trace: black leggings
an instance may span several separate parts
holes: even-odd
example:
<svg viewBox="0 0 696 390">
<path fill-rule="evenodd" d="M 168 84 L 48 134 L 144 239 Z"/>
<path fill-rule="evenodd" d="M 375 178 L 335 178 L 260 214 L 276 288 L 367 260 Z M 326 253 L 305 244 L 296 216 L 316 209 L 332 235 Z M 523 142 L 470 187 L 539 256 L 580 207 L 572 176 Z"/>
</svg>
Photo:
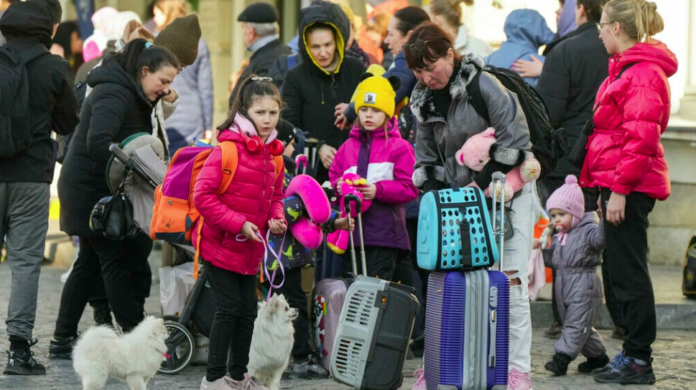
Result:
<svg viewBox="0 0 696 390">
<path fill-rule="evenodd" d="M 56 336 L 71 336 L 76 335 L 79 322 L 88 301 L 95 293 L 95 285 L 99 285 L 99 281 L 103 280 L 103 289 L 118 323 L 126 333 L 142 322 L 143 314 L 141 306 L 137 301 L 132 272 L 134 262 L 147 262 L 147 255 L 151 249 L 152 242 L 146 234 L 140 234 L 135 239 L 120 241 L 108 240 L 104 238 L 92 238 L 80 237 L 80 251 L 77 259 L 63 289 L 55 333 Z"/>
<path fill-rule="evenodd" d="M 210 382 L 220 379 L 228 371 L 233 380 L 243 381 L 249 360 L 249 353 L 254 324 L 257 314 L 256 275 L 244 275 L 214 266 L 204 261 L 207 276 L 216 302 L 217 308 L 212 326 L 209 345 L 210 345 L 206 378 Z"/>
</svg>

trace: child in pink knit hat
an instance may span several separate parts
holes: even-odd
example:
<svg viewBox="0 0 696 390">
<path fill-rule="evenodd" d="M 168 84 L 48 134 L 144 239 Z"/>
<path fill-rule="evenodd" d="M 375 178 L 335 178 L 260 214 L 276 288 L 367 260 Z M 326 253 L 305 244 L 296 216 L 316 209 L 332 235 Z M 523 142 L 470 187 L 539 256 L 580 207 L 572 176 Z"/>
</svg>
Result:
<svg viewBox="0 0 696 390">
<path fill-rule="evenodd" d="M 556 269 L 555 291 L 559 299 L 557 303 L 558 309 L 563 326 L 561 336 L 555 346 L 555 353 L 551 361 L 545 364 L 545 368 L 556 376 L 567 374 L 568 364 L 581 353 L 588 359 L 577 367 L 580 372 L 589 373 L 594 369 L 604 367 L 609 361 L 603 340 L 593 327 L 598 312 L 603 303 L 602 283 L 596 271 L 596 267 L 601 264 L 601 253 L 605 247 L 604 228 L 596 212 L 585 213 L 583 194 L 575 176 L 568 175 L 565 184 L 553 193 L 547 202 L 546 207 L 550 214 L 551 222 L 540 240 L 535 240 L 534 247 L 538 248 L 548 242 L 548 237 L 555 233 L 547 248 L 542 248 L 546 265 Z"/>
</svg>

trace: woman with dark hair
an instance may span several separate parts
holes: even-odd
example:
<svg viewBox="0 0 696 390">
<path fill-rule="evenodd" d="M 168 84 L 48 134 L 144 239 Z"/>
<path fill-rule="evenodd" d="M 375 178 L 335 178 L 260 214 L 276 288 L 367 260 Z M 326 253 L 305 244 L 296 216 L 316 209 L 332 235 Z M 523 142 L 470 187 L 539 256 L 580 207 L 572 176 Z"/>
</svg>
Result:
<svg viewBox="0 0 696 390">
<path fill-rule="evenodd" d="M 396 12 L 390 21 L 387 30 L 387 35 L 385 42 L 395 57 L 394 61 L 387 72 L 381 76 L 388 79 L 391 76 L 397 76 L 401 81 L 401 85 L 397 91 L 395 100 L 397 104 L 404 100 L 404 98 L 409 97 L 417 81 L 413 71 L 408 68 L 402 49 L 413 30 L 421 24 L 430 21 L 428 14 L 419 7 L 411 7 L 404 8 Z M 351 124 L 358 118 L 353 103 L 348 104 L 342 103 L 336 107 L 336 125 L 342 128 L 347 124 Z M 400 129 L 404 138 L 408 138 L 407 134 L 400 124 Z"/>
<path fill-rule="evenodd" d="M 76 74 L 78 69 L 85 62 L 82 56 L 83 46 L 83 39 L 80 37 L 77 22 L 73 21 L 67 21 L 59 24 L 59 25 L 53 38 L 53 44 L 50 50 L 53 54 L 57 54 L 70 63 L 73 74 Z"/>
<path fill-rule="evenodd" d="M 151 114 L 154 106 L 159 99 L 170 93 L 170 85 L 178 72 L 180 61 L 166 49 L 155 46 L 143 39 L 134 39 L 121 52 L 109 54 L 101 65 L 88 74 L 87 83 L 93 90 L 83 103 L 80 123 L 76 129 L 59 178 L 58 187 L 61 210 L 60 229 L 70 235 L 79 237 L 80 252 L 63 290 L 58 318 L 51 346 L 52 353 L 68 359 L 77 337 L 77 325 L 92 291 L 94 278 L 103 277 L 107 298 L 117 321 L 125 332 L 132 330 L 143 318 L 143 303 L 135 298 L 130 263 L 153 244 L 144 232 L 134 239 L 119 241 L 109 240 L 91 230 L 89 222 L 92 209 L 100 199 L 111 195 L 105 174 L 107 163 L 110 157 L 109 146 L 113 143 L 119 143 L 131 135 L 142 132 L 152 133 Z"/>
<path fill-rule="evenodd" d="M 451 38 L 435 24 L 425 24 L 414 30 L 403 49 L 409 68 L 413 69 L 418 81 L 411 96 L 411 109 L 418 123 L 416 142 L 416 169 L 413 176 L 414 184 L 424 190 L 475 185 L 482 189 L 488 187 L 495 171 L 509 172 L 516 162 L 495 153 L 479 174 L 456 162 L 455 153 L 471 137 L 490 127 L 494 128 L 498 146 L 516 152 L 529 152 L 531 148 L 529 129 L 516 95 L 508 90 L 493 76 L 481 71 L 485 64 L 482 58 L 471 54 L 462 57 L 456 53 Z M 532 249 L 534 214 L 538 215 L 536 186 L 533 182 L 526 185 L 514 195 L 508 206 L 512 208 L 509 214 L 514 233 L 505 243 L 505 262 L 503 271 L 510 277 L 510 358 L 509 389 L 531 389 L 530 371 L 531 323 L 526 272 L 526 264 Z M 470 82 L 478 82 L 484 102 L 488 109 L 490 120 L 482 119 L 468 100 L 467 87 Z"/>
</svg>

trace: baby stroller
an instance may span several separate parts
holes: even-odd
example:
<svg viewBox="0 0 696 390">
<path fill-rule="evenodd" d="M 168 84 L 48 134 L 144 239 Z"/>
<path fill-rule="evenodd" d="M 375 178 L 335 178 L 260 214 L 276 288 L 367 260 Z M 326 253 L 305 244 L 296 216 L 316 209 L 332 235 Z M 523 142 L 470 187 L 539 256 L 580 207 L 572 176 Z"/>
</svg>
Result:
<svg viewBox="0 0 696 390">
<path fill-rule="evenodd" d="M 166 340 L 167 350 L 167 357 L 158 372 L 163 374 L 174 375 L 182 371 L 193 361 L 196 349 L 196 332 L 209 338 L 216 306 L 213 294 L 207 282 L 207 275 L 201 270 L 197 279 L 184 307 L 179 316 L 171 315 L 163 316 L 170 337 Z M 144 233 L 149 234 L 150 224 L 154 202 L 154 191 L 157 186 L 162 183 L 167 167 L 148 145 L 134 150 L 128 155 L 116 144 L 112 144 L 109 149 L 114 157 L 113 163 L 120 164 L 128 167 L 135 174 L 124 178 L 126 194 L 133 204 L 134 214 L 133 218 Z M 178 247 L 181 251 L 192 255 L 196 251 L 190 246 L 171 244 Z"/>
</svg>

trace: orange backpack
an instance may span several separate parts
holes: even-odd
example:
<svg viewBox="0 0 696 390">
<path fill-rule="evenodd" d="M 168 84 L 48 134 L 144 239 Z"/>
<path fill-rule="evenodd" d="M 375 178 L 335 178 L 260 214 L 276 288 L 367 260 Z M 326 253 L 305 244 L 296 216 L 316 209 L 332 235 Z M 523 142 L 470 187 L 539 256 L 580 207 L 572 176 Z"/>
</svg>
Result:
<svg viewBox="0 0 696 390">
<path fill-rule="evenodd" d="M 193 191 L 199 174 L 205 162 L 214 149 L 213 147 L 192 146 L 183 148 L 177 151 L 170 162 L 162 184 L 155 189 L 155 203 L 153 209 L 153 216 L 150 229 L 150 235 L 152 239 L 160 239 L 175 244 L 191 245 L 192 230 L 199 218 L 198 229 L 198 243 L 195 247 L 200 248 L 200 230 L 203 224 L 202 218 L 195 206 L 193 199 Z M 221 162 L 223 174 L 223 178 L 217 193 L 222 195 L 228 188 L 235 174 L 238 164 L 238 152 L 236 142 L 226 141 L 218 145 L 222 152 Z M 282 156 L 274 156 L 276 176 L 283 173 L 283 163 Z M 198 277 L 198 250 L 196 250 L 194 265 L 194 278 Z"/>
</svg>

